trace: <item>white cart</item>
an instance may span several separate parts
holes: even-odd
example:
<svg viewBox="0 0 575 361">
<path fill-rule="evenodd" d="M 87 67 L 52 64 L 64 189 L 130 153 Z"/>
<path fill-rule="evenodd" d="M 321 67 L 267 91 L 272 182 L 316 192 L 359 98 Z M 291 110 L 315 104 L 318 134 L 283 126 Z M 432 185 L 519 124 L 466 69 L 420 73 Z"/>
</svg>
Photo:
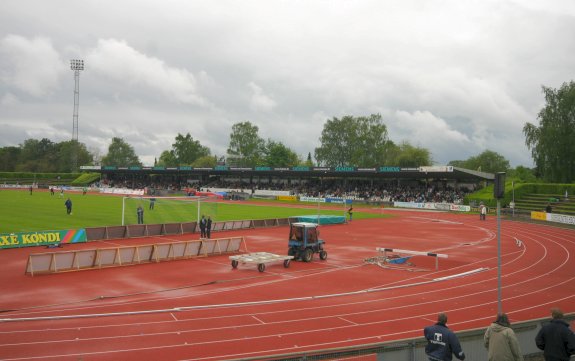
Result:
<svg viewBox="0 0 575 361">
<path fill-rule="evenodd" d="M 257 264 L 257 267 L 260 272 L 264 272 L 266 268 L 266 264 L 274 262 L 282 261 L 285 269 L 289 267 L 290 263 L 294 256 L 285 256 L 264 252 L 257 252 L 248 254 L 240 255 L 229 256 L 233 268 L 236 269 L 240 263 L 243 264 Z"/>
</svg>

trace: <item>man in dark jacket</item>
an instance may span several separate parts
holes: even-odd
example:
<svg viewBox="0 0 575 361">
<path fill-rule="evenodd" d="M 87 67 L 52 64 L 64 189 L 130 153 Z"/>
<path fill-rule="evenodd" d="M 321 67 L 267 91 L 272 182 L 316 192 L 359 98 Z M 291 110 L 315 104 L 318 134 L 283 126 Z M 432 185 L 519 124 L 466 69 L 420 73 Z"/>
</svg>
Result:
<svg viewBox="0 0 575 361">
<path fill-rule="evenodd" d="M 465 360 L 465 355 L 461 347 L 457 336 L 446 326 L 447 320 L 447 316 L 443 313 L 438 314 L 438 321 L 435 325 L 429 326 L 424 328 L 424 335 L 428 342 L 428 343 L 425 349 L 427 355 L 430 361 L 452 361 L 452 355 L 453 353 L 458 360 Z"/>
<path fill-rule="evenodd" d="M 539 349 L 544 350 L 544 356 L 546 361 L 568 361 L 571 355 L 575 354 L 575 334 L 570 330 L 569 325 L 563 318 L 564 316 L 561 310 L 557 308 L 551 309 L 552 319 L 548 324 L 544 325 L 538 333 L 535 339 L 536 344 Z"/>
</svg>

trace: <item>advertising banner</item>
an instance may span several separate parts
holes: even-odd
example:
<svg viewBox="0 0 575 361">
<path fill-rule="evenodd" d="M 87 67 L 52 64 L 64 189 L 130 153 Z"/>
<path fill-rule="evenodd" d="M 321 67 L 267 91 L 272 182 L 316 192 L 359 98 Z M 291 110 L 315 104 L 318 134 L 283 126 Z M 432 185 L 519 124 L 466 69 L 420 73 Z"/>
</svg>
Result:
<svg viewBox="0 0 575 361">
<path fill-rule="evenodd" d="M 61 244 L 66 244 L 87 242 L 87 239 L 85 229 L 81 229 L 77 230 L 45 231 L 38 232 L 6 233 L 0 234 L 0 248 L 12 248 L 36 246 L 41 246 Z"/>
<path fill-rule="evenodd" d="M 325 201 L 327 203 L 333 203 L 340 204 L 344 204 L 345 201 L 345 204 L 352 204 L 352 200 L 351 199 L 335 198 L 326 198 Z"/>
<path fill-rule="evenodd" d="M 279 195 L 278 197 L 277 195 L 277 200 L 292 201 L 297 201 L 297 196 L 289 196 Z"/>
<path fill-rule="evenodd" d="M 309 202 L 320 203 L 324 203 L 326 202 L 325 198 L 309 197 L 299 197 L 299 200 L 303 202 Z"/>
<path fill-rule="evenodd" d="M 467 212 L 471 212 L 471 207 L 467 205 L 463 205 L 448 203 L 427 203 L 405 202 L 394 202 L 394 207 L 407 208 L 420 209 L 437 210 L 448 211 Z"/>
<path fill-rule="evenodd" d="M 548 220 L 552 222 L 556 222 L 566 224 L 575 225 L 575 216 L 566 215 L 560 214 L 548 214 Z"/>
<path fill-rule="evenodd" d="M 531 214 L 531 218 L 537 220 L 547 220 L 547 213 L 543 212 L 532 211 Z"/>
</svg>

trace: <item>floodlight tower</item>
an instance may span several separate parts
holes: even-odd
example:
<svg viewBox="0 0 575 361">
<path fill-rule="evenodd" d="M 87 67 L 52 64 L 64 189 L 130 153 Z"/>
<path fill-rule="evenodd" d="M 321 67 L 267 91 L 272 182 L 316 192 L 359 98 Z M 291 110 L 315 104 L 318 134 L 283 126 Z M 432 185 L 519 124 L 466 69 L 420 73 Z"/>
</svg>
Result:
<svg viewBox="0 0 575 361">
<path fill-rule="evenodd" d="M 79 98 L 79 81 L 80 71 L 84 69 L 84 61 L 82 60 L 74 59 L 70 61 L 71 68 L 74 72 L 75 85 L 74 94 L 73 128 L 72 139 L 73 144 L 72 157 L 72 171 L 77 171 L 78 149 L 78 120 Z"/>
</svg>

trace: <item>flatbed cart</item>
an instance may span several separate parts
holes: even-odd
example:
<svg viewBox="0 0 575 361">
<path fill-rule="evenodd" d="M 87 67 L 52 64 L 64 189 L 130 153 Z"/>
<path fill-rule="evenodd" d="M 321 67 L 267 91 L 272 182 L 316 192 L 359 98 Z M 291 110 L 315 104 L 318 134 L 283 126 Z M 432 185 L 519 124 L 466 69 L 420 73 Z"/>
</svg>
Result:
<svg viewBox="0 0 575 361">
<path fill-rule="evenodd" d="M 270 253 L 266 252 L 258 252 L 249 254 L 229 256 L 233 268 L 236 269 L 240 263 L 243 264 L 257 264 L 258 272 L 264 272 L 266 268 L 266 264 L 279 261 L 283 261 L 284 268 L 288 268 L 292 259 L 295 257 L 291 256 L 284 256 Z"/>
</svg>

